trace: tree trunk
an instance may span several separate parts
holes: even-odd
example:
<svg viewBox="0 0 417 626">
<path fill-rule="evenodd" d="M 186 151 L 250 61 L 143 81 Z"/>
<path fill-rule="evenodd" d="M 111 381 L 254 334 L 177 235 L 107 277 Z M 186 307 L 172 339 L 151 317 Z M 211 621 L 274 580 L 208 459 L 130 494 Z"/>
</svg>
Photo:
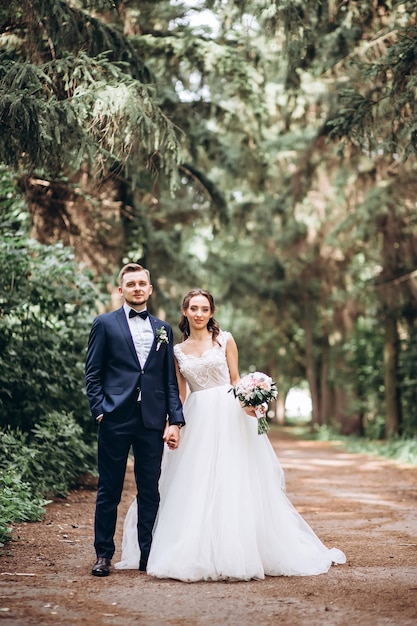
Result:
<svg viewBox="0 0 417 626">
<path fill-rule="evenodd" d="M 329 386 L 329 346 L 327 336 L 323 341 L 323 346 L 321 358 L 320 379 L 320 415 L 319 420 L 320 424 L 324 424 L 328 425 L 330 423 L 330 419 L 332 415 L 332 392 Z"/>
<path fill-rule="evenodd" d="M 384 319 L 385 327 L 384 350 L 384 378 L 385 386 L 386 408 L 385 436 L 388 438 L 394 435 L 400 434 L 401 422 L 401 409 L 397 384 L 398 346 L 398 333 L 396 319 L 392 316 L 386 315 Z"/>
<path fill-rule="evenodd" d="M 279 394 L 276 400 L 275 406 L 276 414 L 275 412 L 276 422 L 280 425 L 284 425 L 285 421 L 285 404 L 286 394 L 283 392 L 279 391 Z"/>
<path fill-rule="evenodd" d="M 306 302 L 306 313 L 304 322 L 305 338 L 306 362 L 306 372 L 307 380 L 309 385 L 312 403 L 312 427 L 315 425 L 321 425 L 320 418 L 320 408 L 319 395 L 314 356 L 313 334 L 312 329 L 312 322 L 310 317 L 308 314 L 308 302 Z"/>
</svg>

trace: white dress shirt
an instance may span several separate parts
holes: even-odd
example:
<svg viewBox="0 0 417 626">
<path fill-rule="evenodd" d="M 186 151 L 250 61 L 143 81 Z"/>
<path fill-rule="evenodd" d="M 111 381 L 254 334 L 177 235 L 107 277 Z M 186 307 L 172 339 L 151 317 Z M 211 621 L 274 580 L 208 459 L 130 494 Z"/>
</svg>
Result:
<svg viewBox="0 0 417 626">
<path fill-rule="evenodd" d="M 129 318 L 129 314 L 131 307 L 125 303 L 124 308 L 127 320 L 141 368 L 143 368 L 145 364 L 154 340 L 154 334 L 149 317 L 145 320 L 138 316 Z"/>
</svg>

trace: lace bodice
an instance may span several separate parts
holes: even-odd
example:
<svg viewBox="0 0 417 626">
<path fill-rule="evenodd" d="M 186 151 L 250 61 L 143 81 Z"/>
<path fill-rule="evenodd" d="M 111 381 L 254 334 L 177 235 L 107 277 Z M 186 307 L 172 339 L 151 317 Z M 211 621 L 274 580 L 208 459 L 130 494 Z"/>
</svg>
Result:
<svg viewBox="0 0 417 626">
<path fill-rule="evenodd" d="M 174 345 L 174 352 L 177 359 L 180 371 L 185 378 L 192 392 L 222 385 L 230 384 L 230 376 L 226 359 L 226 346 L 230 333 L 226 331 L 221 331 L 217 339 L 221 345 L 216 344 L 211 348 L 205 351 L 201 357 L 184 354 L 181 349 L 181 344 Z"/>
</svg>

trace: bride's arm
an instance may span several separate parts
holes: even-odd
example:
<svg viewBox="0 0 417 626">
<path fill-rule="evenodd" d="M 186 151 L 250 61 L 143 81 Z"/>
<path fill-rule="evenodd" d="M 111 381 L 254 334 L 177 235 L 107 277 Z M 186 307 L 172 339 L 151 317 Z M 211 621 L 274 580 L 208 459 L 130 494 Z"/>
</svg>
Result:
<svg viewBox="0 0 417 626">
<path fill-rule="evenodd" d="M 238 367 L 238 351 L 236 343 L 231 334 L 227 340 L 226 349 L 226 358 L 228 366 L 230 377 L 230 381 L 233 386 L 236 385 L 240 378 Z"/>
<path fill-rule="evenodd" d="M 178 424 L 170 425 L 167 420 L 163 436 L 164 441 L 167 443 L 169 449 L 174 450 L 178 447 L 179 443 L 179 431 Z M 186 395 L 186 382 L 179 369 L 178 365 L 177 360 L 174 355 L 175 369 L 176 367 L 176 374 L 178 385 L 179 396 L 182 404 L 184 404 L 185 399 Z"/>
<path fill-rule="evenodd" d="M 186 381 L 183 375 L 181 374 L 178 363 L 176 357 L 175 359 L 174 358 L 175 362 L 176 373 L 179 391 L 180 401 L 181 399 L 182 404 L 184 404 L 186 397 L 187 393 L 186 386 Z"/>
<path fill-rule="evenodd" d="M 230 335 L 227 342 L 226 347 L 226 357 L 229 370 L 231 385 L 236 385 L 240 379 L 238 367 L 238 351 L 236 343 L 233 337 Z M 256 417 L 256 411 L 254 407 L 242 407 L 245 412 L 252 417 Z"/>
</svg>

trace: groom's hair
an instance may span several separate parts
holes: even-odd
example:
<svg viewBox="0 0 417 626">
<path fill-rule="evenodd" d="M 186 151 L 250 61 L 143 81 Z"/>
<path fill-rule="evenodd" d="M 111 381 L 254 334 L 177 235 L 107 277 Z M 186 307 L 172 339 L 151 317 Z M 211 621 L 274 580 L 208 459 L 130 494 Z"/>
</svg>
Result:
<svg viewBox="0 0 417 626">
<path fill-rule="evenodd" d="M 145 272 L 148 278 L 149 282 L 150 283 L 151 283 L 151 279 L 149 270 L 145 268 L 141 265 L 137 263 L 129 263 L 125 265 L 121 268 L 121 269 L 118 276 L 118 282 L 119 286 L 122 286 L 123 282 L 123 278 L 125 274 L 134 272 L 143 271 Z"/>
</svg>

